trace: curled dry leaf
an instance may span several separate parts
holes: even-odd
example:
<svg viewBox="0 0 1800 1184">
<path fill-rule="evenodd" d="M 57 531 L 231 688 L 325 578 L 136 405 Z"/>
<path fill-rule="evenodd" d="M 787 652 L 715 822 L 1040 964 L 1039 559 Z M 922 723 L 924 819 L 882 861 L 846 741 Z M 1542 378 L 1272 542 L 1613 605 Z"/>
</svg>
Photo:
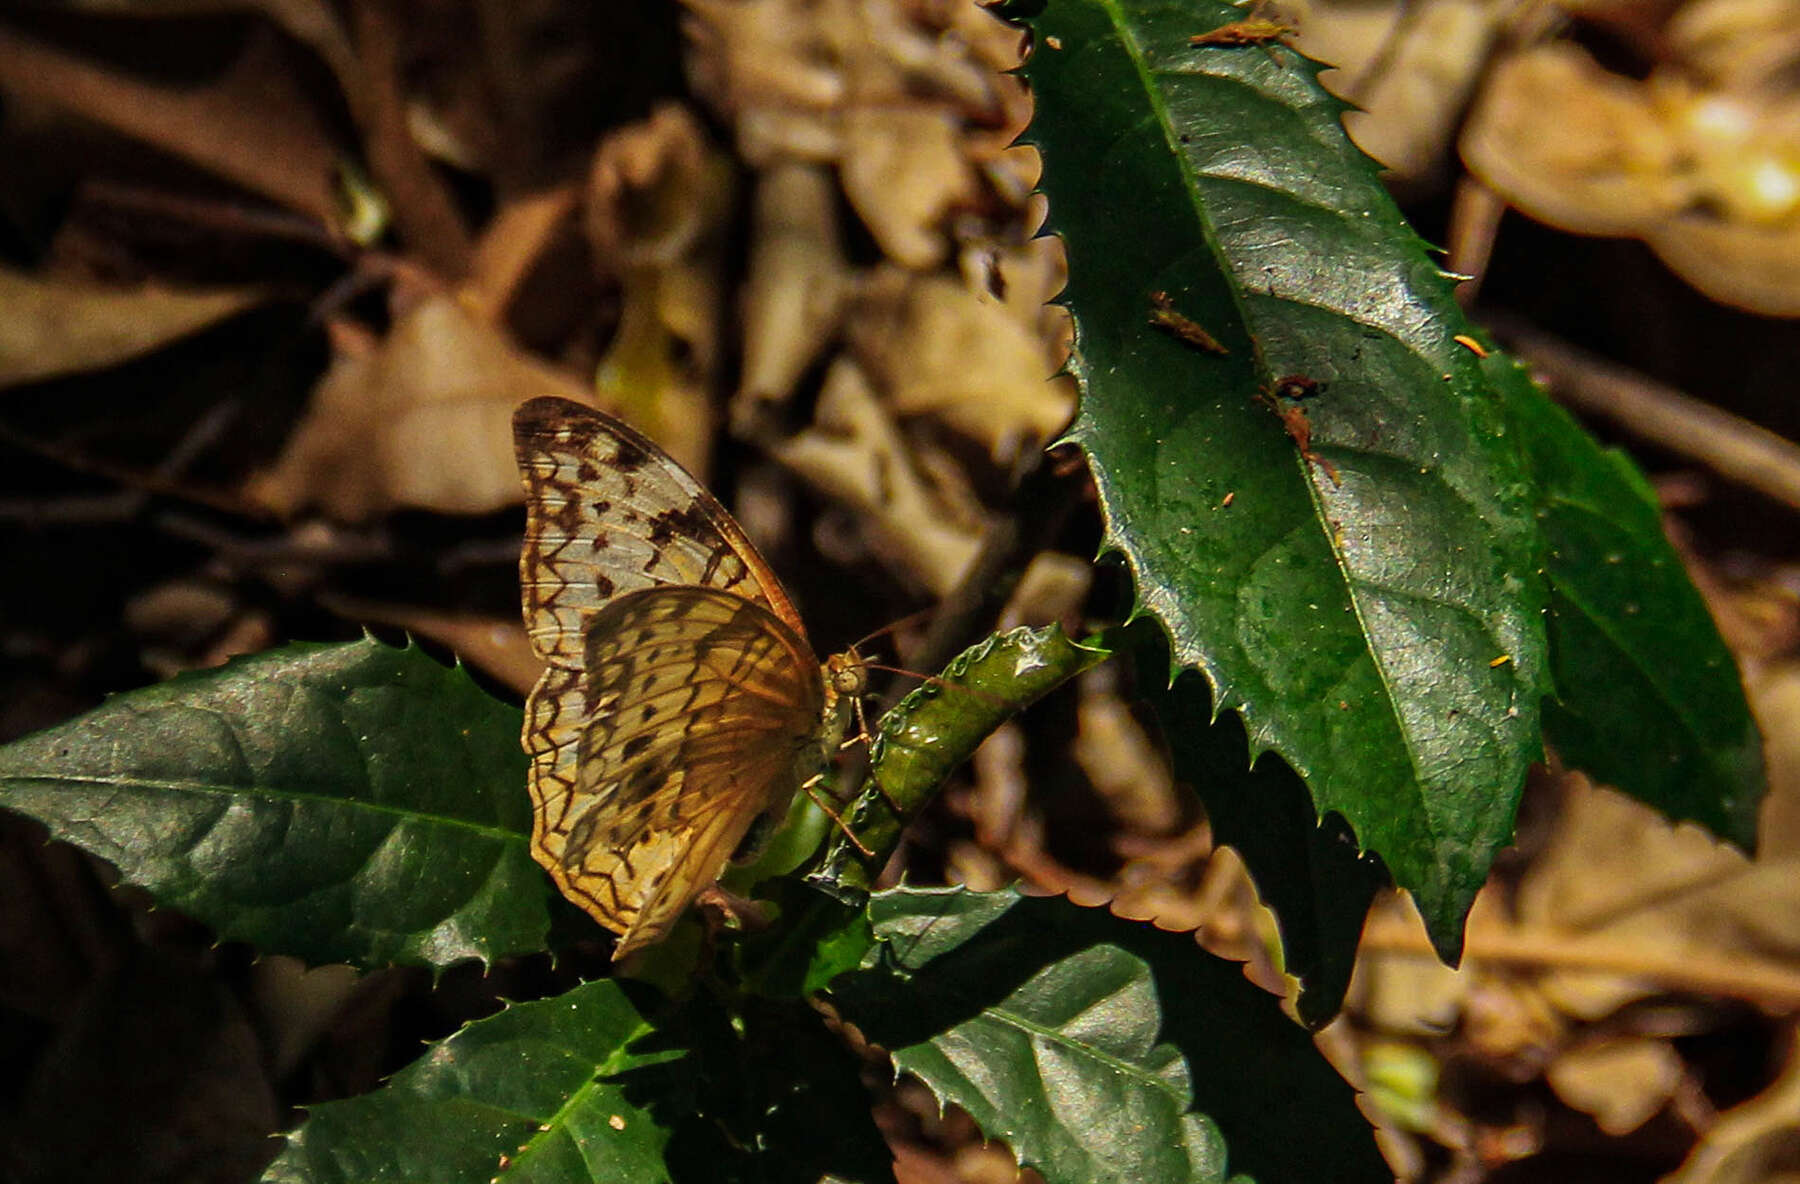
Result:
<svg viewBox="0 0 1800 1184">
<path fill-rule="evenodd" d="M 784 161 L 770 166 L 757 182 L 748 273 L 743 300 L 744 331 L 743 366 L 740 393 L 733 407 L 733 423 L 742 432 L 761 419 L 762 404 L 786 402 L 803 374 L 838 329 L 844 304 L 853 284 L 848 262 L 843 258 L 836 209 L 836 191 L 828 171 L 817 165 Z"/>
<path fill-rule="evenodd" d="M 1020 324 L 998 301 L 978 295 L 957 279 L 933 275 L 903 284 L 885 283 L 870 290 L 847 326 L 851 349 L 877 385 L 887 393 L 899 415 L 930 414 L 987 447 L 996 458 L 1008 458 L 1051 437 L 1068 423 L 1074 411 L 1071 388 L 1050 378 L 1054 371 L 1036 328 Z"/>
<path fill-rule="evenodd" d="M 103 369 L 156 350 L 219 322 L 262 301 L 264 294 L 251 288 L 182 291 L 152 286 L 119 288 L 50 277 L 36 277 L 0 267 L 0 388 L 76 373 Z"/>
<path fill-rule="evenodd" d="M 590 172 L 585 225 L 597 258 L 610 269 L 673 264 L 691 256 L 705 240 L 717 234 L 730 200 L 729 166 L 710 145 L 697 120 L 679 105 L 663 104 L 645 120 L 621 129 L 601 143 Z"/>
<path fill-rule="evenodd" d="M 1581 234 L 1630 235 L 1684 207 L 1693 192 L 1676 170 L 1681 145 L 1639 84 L 1606 71 L 1583 50 L 1566 42 L 1539 46 L 1501 62 L 1494 70 L 1460 143 L 1466 165 L 1490 188 L 1533 217 Z"/>
<path fill-rule="evenodd" d="M 865 514 L 872 544 L 901 574 L 935 595 L 943 595 L 956 585 L 980 548 L 981 529 L 972 507 L 947 504 L 939 490 L 927 485 L 912 462 L 905 443 L 860 370 L 848 359 L 839 359 L 827 374 L 813 426 L 792 438 L 772 445 L 772 455 L 819 490 Z"/>
<path fill-rule="evenodd" d="M 1017 36 L 983 13 L 925 12 L 897 3 L 689 0 L 695 88 L 734 124 L 741 154 L 759 168 L 787 158 L 837 163 L 847 199 L 891 258 L 915 269 L 934 265 L 946 251 L 941 228 L 945 215 L 979 191 L 975 156 L 992 157 L 1005 143 L 976 145 L 961 136 L 965 126 L 1010 123 L 1022 98 L 996 85 L 991 64 L 978 60 L 964 39 L 947 34 L 946 24 L 983 30 L 974 44 L 988 47 L 996 36 L 1010 39 L 1015 64 Z"/>
<path fill-rule="evenodd" d="M 1641 1037 L 1623 1037 L 1595 1040 L 1564 1051 L 1546 1068 L 1546 1079 L 1566 1105 L 1592 1116 L 1601 1130 L 1619 1137 L 1637 1129 L 1662 1109 L 1673 1096 L 1685 1072 L 1681 1057 L 1666 1040 Z"/>
<path fill-rule="evenodd" d="M 731 166 L 711 145 L 696 119 L 680 107 L 665 104 L 644 121 L 621 129 L 602 142 L 590 173 L 584 225 L 598 266 L 619 279 L 623 300 L 616 333 L 595 374 L 601 396 L 655 436 L 689 470 L 704 478 L 711 449 L 711 412 L 707 393 L 717 361 L 723 263 L 721 237 L 732 197 Z"/>
<path fill-rule="evenodd" d="M 1414 185 L 1434 180 L 1448 163 L 1450 145 L 1510 6 L 1490 0 L 1442 0 L 1422 5 L 1373 5 L 1337 0 L 1312 5 L 1298 24 L 1297 48 L 1339 68 L 1321 77 L 1327 87 L 1358 106 L 1345 115 L 1345 127 L 1361 149 L 1381 163 L 1395 184 Z"/>
<path fill-rule="evenodd" d="M 1645 81 L 1614 75 L 1570 43 L 1541 44 L 1503 62 L 1493 73 L 1460 141 L 1464 160 L 1485 184 L 1531 216 L 1578 233 L 1640 237 L 1677 273 L 1714 299 L 1773 315 L 1800 315 L 1800 91 L 1792 83 L 1800 64 L 1800 5 L 1791 0 L 1767 0 L 1756 6 L 1704 0 L 1685 6 L 1666 29 L 1667 56 Z"/>
<path fill-rule="evenodd" d="M 772 449 L 787 466 L 872 519 L 858 529 L 906 578 L 935 592 L 950 588 L 973 554 L 982 514 L 961 461 L 899 436 L 892 420 L 929 416 L 982 443 L 1003 464 L 1064 426 L 1073 410 L 1072 386 L 1052 380 L 1065 355 L 1069 329 L 1043 306 L 1062 282 L 1059 259 L 1028 240 L 1042 213 L 1028 192 L 1036 155 L 1008 148 L 1029 117 L 1023 85 L 996 72 L 1018 65 L 1020 33 L 973 5 L 914 4 L 898 0 L 688 0 L 689 72 L 696 92 L 733 131 L 739 152 L 758 176 L 745 305 L 744 357 L 730 421 L 736 433 L 768 442 L 794 420 L 769 410 L 808 394 L 815 375 L 826 375 L 815 427 Z M 840 212 L 847 207 L 882 254 L 873 266 L 851 258 Z M 961 280 L 946 266 L 954 249 Z"/>
<path fill-rule="evenodd" d="M 946 111 L 923 107 L 879 107 L 862 105 L 844 113 L 845 150 L 839 170 L 844 192 L 890 259 L 919 271 L 936 265 L 946 256 L 947 244 L 939 226 L 952 209 L 973 197 L 977 185 L 966 160 L 957 120 Z"/>
<path fill-rule="evenodd" d="M 1067 286 L 1067 255 L 1058 236 L 1041 234 L 1015 247 L 988 243 L 966 246 L 958 257 L 959 271 L 966 289 L 1001 305 L 1017 323 L 1034 333 L 1046 347 L 1046 357 L 1060 365 L 1067 356 L 1074 335 L 1067 307 L 1050 302 Z M 1026 224 L 1032 233 L 1042 226 L 1041 194 L 1035 195 Z"/>
<path fill-rule="evenodd" d="M 517 403 L 543 393 L 592 401 L 576 382 L 517 351 L 496 328 L 470 315 L 454 296 L 431 295 L 399 319 L 386 338 L 369 349 L 340 350 L 275 467 L 251 481 L 250 496 L 284 517 L 314 505 L 336 520 L 361 521 L 401 506 L 448 513 L 485 513 L 522 500 L 510 440 L 510 416 Z"/>
</svg>

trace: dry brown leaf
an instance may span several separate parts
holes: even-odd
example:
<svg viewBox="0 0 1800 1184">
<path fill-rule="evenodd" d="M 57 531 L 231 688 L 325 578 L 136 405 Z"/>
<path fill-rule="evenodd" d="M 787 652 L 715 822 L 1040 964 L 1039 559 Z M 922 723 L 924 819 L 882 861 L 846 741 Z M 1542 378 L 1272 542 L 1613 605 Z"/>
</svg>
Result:
<svg viewBox="0 0 1800 1184">
<path fill-rule="evenodd" d="M 1732 90 L 1792 87 L 1792 77 L 1785 77 L 1800 60 L 1800 0 L 1693 0 L 1672 17 L 1665 31 L 1672 53 L 1715 85 Z"/>
<path fill-rule="evenodd" d="M 1697 215 L 1678 217 L 1645 233 L 1645 240 L 1667 265 L 1714 300 L 1776 316 L 1800 316 L 1800 224 L 1775 228 L 1725 223 Z"/>
<path fill-rule="evenodd" d="M 133 288 L 118 288 L 51 277 L 40 278 L 0 267 L 0 388 L 74 373 L 99 370 L 151 352 L 225 319 L 264 300 L 264 293 L 254 289 L 175 290 L 149 285 Z"/>
<path fill-rule="evenodd" d="M 590 173 L 584 223 L 598 266 L 619 278 L 624 298 L 616 333 L 598 367 L 594 383 L 604 399 L 651 433 L 678 460 L 704 480 L 711 453 L 713 419 L 708 392 L 717 362 L 720 307 L 724 265 L 720 241 L 732 197 L 731 167 L 715 149 L 694 117 L 680 107 L 665 104 L 648 119 L 619 130 L 602 142 Z"/>
<path fill-rule="evenodd" d="M 844 100 L 845 84 L 840 63 L 828 55 L 814 24 L 793 0 L 685 0 L 684 5 L 690 15 L 685 26 L 693 48 L 688 65 L 695 89 L 720 110 L 736 117 L 749 109 L 768 106 L 826 110 Z M 760 157 L 748 156 L 752 163 L 760 163 Z"/>
<path fill-rule="evenodd" d="M 967 290 L 991 295 L 1020 324 L 1031 328 L 1044 342 L 1051 343 L 1051 352 L 1060 358 L 1066 355 L 1071 334 L 1067 309 L 1050 302 L 1066 288 L 1068 275 L 1066 251 L 1059 236 L 1040 235 L 1019 246 L 969 245 L 958 256 L 959 271 Z"/>
<path fill-rule="evenodd" d="M 249 967 L 249 992 L 257 1009 L 272 1076 L 281 1081 L 294 1071 L 339 1017 L 356 990 L 363 973 L 347 964 L 331 964 L 310 968 L 298 958 L 277 954 L 263 954 Z"/>
<path fill-rule="evenodd" d="M 847 198 L 891 259 L 915 269 L 934 267 L 947 251 L 942 225 L 948 212 L 978 192 L 975 165 L 1000 155 L 1018 128 L 999 138 L 970 130 L 1023 123 L 1026 102 L 1016 81 L 997 87 L 991 67 L 976 54 L 1017 58 L 1019 37 L 986 13 L 962 13 L 890 3 L 865 4 L 851 0 L 754 0 L 730 3 L 691 0 L 689 31 L 696 47 L 691 59 L 696 89 L 733 122 L 740 153 L 754 165 L 767 168 L 783 161 L 836 162 Z M 977 33 L 972 42 L 946 32 L 945 21 Z"/>
<path fill-rule="evenodd" d="M 1077 732 L 1071 754 L 1115 816 L 1130 829 L 1155 834 L 1171 831 L 1181 820 L 1181 806 L 1176 796 L 1172 775 L 1162 753 L 1117 694 L 1092 682 L 1085 682 L 1077 713 Z"/>
<path fill-rule="evenodd" d="M 893 107 L 857 106 L 844 113 L 844 144 L 839 171 L 845 195 L 890 259 L 920 271 L 937 266 L 949 249 L 941 227 L 948 212 L 975 193 L 975 180 L 965 155 L 958 122 L 947 112 L 921 106 Z"/>
<path fill-rule="evenodd" d="M 331 227 L 339 224 L 337 177 L 342 153 L 304 95 L 292 82 L 293 69 L 272 31 L 253 32 L 230 68 L 216 78 L 188 86 L 151 81 L 108 68 L 0 25 L 0 88 L 79 115 L 188 161 Z"/>
<path fill-rule="evenodd" d="M 1541 44 L 1501 63 L 1494 71 L 1461 139 L 1462 154 L 1471 171 L 1507 202 L 1544 221 L 1578 233 L 1640 237 L 1676 272 L 1713 299 L 1771 315 L 1800 316 L 1800 92 L 1792 83 L 1800 66 L 1800 7 L 1794 0 L 1763 0 L 1753 5 L 1703 0 L 1683 8 L 1660 41 L 1668 55 L 1644 81 L 1612 74 L 1572 43 Z"/>
<path fill-rule="evenodd" d="M 1033 556 L 997 621 L 996 628 L 1003 632 L 1022 625 L 1038 627 L 1058 622 L 1071 634 L 1077 633 L 1082 618 L 1081 611 L 1094 582 L 1093 562 L 1062 553 L 1046 551 Z"/>
<path fill-rule="evenodd" d="M 1449 146 L 1485 66 L 1501 24 L 1516 0 L 1429 0 L 1411 6 L 1338 2 L 1313 4 L 1298 22 L 1297 46 L 1306 53 L 1339 68 L 1321 76 L 1325 86 L 1358 105 L 1345 115 L 1345 127 L 1358 145 L 1388 170 L 1392 181 L 1407 185 L 1432 180 L 1447 162 Z"/>
<path fill-rule="evenodd" d="M 446 513 L 485 513 L 522 500 L 511 444 L 510 416 L 517 403 L 543 393 L 592 402 L 586 391 L 564 375 L 518 352 L 493 326 L 474 317 L 451 295 L 427 297 L 397 321 L 387 338 L 368 351 L 340 351 L 275 467 L 252 481 L 248 495 L 284 517 L 314 505 L 336 520 L 358 522 L 398 507 L 424 508 Z"/>
<path fill-rule="evenodd" d="M 920 477 L 897 430 L 864 376 L 852 362 L 841 358 L 828 371 L 812 428 L 770 447 L 775 458 L 826 494 L 862 513 L 876 553 L 915 583 L 940 596 L 954 587 L 978 552 L 981 535 L 968 507 L 948 506 Z"/>
<path fill-rule="evenodd" d="M 1362 1021 L 1377 1032 L 1407 1036 L 1436 1036 L 1451 1030 L 1461 1014 L 1470 978 L 1469 971 L 1449 968 L 1432 957 L 1412 958 L 1367 951 L 1358 958 L 1352 995 Z"/>
<path fill-rule="evenodd" d="M 1561 1052 L 1546 1068 L 1546 1080 L 1569 1107 L 1591 1115 L 1601 1130 L 1617 1137 L 1638 1129 L 1668 1103 L 1686 1071 L 1679 1053 L 1665 1040 L 1640 1037 L 1613 1037 L 1592 1041 Z"/>
<path fill-rule="evenodd" d="M 928 276 L 875 288 L 860 302 L 847 327 L 852 351 L 901 416 L 929 414 L 987 447 L 996 458 L 1007 459 L 1051 437 L 1066 425 L 1075 410 L 1068 386 L 1051 380 L 1056 368 L 1035 328 L 1022 325 L 999 302 L 970 291 L 961 281 L 945 276 Z"/>
<path fill-rule="evenodd" d="M 1538 46 L 1501 62 L 1490 76 L 1459 143 L 1465 164 L 1490 188 L 1533 217 L 1574 232 L 1595 235 L 1631 235 L 1685 207 L 1693 190 L 1676 171 L 1681 146 L 1641 85 L 1607 72 L 1580 48 L 1561 42 Z"/>
<path fill-rule="evenodd" d="M 320 598 L 322 604 L 342 617 L 357 622 L 391 625 L 450 648 L 462 662 L 476 667 L 522 695 L 531 690 L 543 672 L 543 663 L 532 651 L 520 620 L 442 612 L 414 606 L 381 603 L 347 597 L 327 595 Z"/>
<path fill-rule="evenodd" d="M 514 199 L 501 206 L 481 233 L 472 257 L 464 293 L 473 313 L 489 322 L 502 323 L 520 288 L 547 251 L 555 245 L 571 221 L 579 198 L 574 185 L 564 185 Z"/>
<path fill-rule="evenodd" d="M 732 409 L 734 428 L 747 431 L 761 416 L 761 404 L 786 402 L 799 380 L 837 330 L 853 282 L 848 261 L 843 257 L 836 211 L 837 195 L 828 170 L 816 165 L 783 162 L 766 169 L 757 185 L 748 274 L 743 299 L 744 337 L 741 392 Z"/>
<path fill-rule="evenodd" d="M 1761 675 L 1747 680 L 1753 709 L 1764 738 L 1765 758 L 1771 785 L 1758 821 L 1759 858 L 1772 861 L 1800 858 L 1800 667 L 1790 660 L 1767 668 Z"/>
<path fill-rule="evenodd" d="M 1778 1007 L 1791 1006 L 1800 993 L 1800 976 L 1790 968 L 1800 956 L 1800 857 L 1789 851 L 1751 860 L 1690 824 L 1673 825 L 1643 804 L 1572 777 L 1559 823 L 1548 846 L 1521 880 L 1517 895 L 1517 925 L 1506 940 L 1551 954 L 1560 940 L 1584 954 L 1561 963 L 1554 957 L 1540 982 L 1545 993 L 1571 1014 L 1595 1019 L 1630 1001 L 1688 981 L 1689 989 L 1705 989 Z M 1774 792 L 1784 792 L 1792 781 L 1776 769 Z"/>
</svg>

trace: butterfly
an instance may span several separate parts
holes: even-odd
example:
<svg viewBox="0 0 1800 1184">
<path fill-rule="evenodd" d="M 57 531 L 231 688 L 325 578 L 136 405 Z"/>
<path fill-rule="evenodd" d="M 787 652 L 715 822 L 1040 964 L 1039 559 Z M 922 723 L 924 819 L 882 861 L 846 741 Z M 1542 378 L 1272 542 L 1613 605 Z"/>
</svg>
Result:
<svg viewBox="0 0 1800 1184">
<path fill-rule="evenodd" d="M 520 565 L 523 612 L 530 643 L 547 668 L 527 699 L 523 732 L 534 818 L 531 852 L 564 894 L 617 936 L 615 960 L 662 939 L 699 894 L 714 884 L 759 817 L 784 814 L 796 788 L 811 784 L 841 744 L 864 688 L 864 671 L 853 651 L 819 663 L 786 592 L 734 519 L 688 472 L 649 439 L 617 419 L 570 400 L 544 396 L 521 404 L 513 418 L 515 450 L 527 494 L 527 524 Z"/>
</svg>

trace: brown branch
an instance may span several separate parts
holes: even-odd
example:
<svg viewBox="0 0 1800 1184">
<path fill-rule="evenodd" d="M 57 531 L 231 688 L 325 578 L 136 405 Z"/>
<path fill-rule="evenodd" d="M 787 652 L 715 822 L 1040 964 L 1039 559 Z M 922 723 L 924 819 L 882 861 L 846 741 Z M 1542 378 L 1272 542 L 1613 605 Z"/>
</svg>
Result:
<svg viewBox="0 0 1800 1184">
<path fill-rule="evenodd" d="M 1558 400 L 1586 412 L 1610 419 L 1641 438 L 1706 465 L 1724 477 L 1800 509 L 1800 446 L 1766 429 L 1596 355 L 1583 351 L 1509 317 L 1482 317 L 1548 384 Z"/>
<path fill-rule="evenodd" d="M 1781 1011 L 1800 1011 L 1800 972 L 1785 965 L 1733 951 L 1702 952 L 1691 949 L 1659 949 L 1640 941 L 1537 929 L 1523 930 L 1494 927 L 1471 928 L 1466 941 L 1463 964 L 1531 965 L 1545 968 L 1603 973 L 1653 982 L 1664 988 L 1743 1000 Z M 1363 935 L 1361 950 L 1435 959 L 1436 955 L 1426 934 L 1414 924 L 1378 917 L 1371 919 Z"/>
</svg>

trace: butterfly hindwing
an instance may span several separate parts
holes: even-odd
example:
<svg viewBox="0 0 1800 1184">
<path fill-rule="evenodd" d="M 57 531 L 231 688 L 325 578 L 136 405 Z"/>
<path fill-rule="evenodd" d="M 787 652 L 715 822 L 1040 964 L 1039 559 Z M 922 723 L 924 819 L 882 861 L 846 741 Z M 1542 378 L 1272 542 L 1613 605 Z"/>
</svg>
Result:
<svg viewBox="0 0 1800 1184">
<path fill-rule="evenodd" d="M 758 814 L 783 809 L 798 782 L 821 765 L 834 738 L 821 737 L 825 693 L 817 662 L 806 642 L 767 608 L 730 593 L 701 587 L 671 585 L 618 597 L 592 617 L 586 629 L 580 691 L 585 707 L 574 788 L 538 802 L 534 847 L 563 890 L 621 938 L 615 957 L 661 937 L 697 894 L 716 879 Z"/>
</svg>

